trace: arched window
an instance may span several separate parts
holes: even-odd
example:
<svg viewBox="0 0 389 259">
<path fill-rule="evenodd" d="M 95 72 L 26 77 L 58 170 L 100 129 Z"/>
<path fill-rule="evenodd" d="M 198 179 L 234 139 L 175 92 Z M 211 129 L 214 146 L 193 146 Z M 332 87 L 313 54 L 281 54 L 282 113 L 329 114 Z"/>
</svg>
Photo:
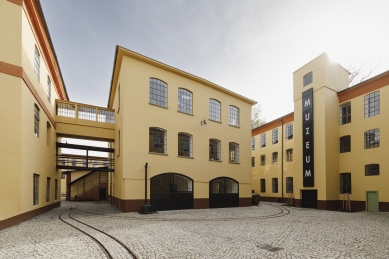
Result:
<svg viewBox="0 0 389 259">
<path fill-rule="evenodd" d="M 237 107 L 233 106 L 230 105 L 229 108 L 229 125 L 238 127 L 239 125 L 239 109 Z"/>
<path fill-rule="evenodd" d="M 192 157 L 192 135 L 185 133 L 178 133 L 178 155 L 181 156 L 188 157 Z"/>
<path fill-rule="evenodd" d="M 166 132 L 164 129 L 151 127 L 149 129 L 149 152 L 154 153 L 159 153 L 166 154 L 167 152 L 167 145 Z"/>
<path fill-rule="evenodd" d="M 150 103 L 160 106 L 165 107 L 167 107 L 167 84 L 164 82 L 158 79 L 152 78 L 150 78 Z"/>
<path fill-rule="evenodd" d="M 209 160 L 215 160 L 220 161 L 221 159 L 221 142 L 219 140 L 215 139 L 210 139 L 209 142 Z"/>
<path fill-rule="evenodd" d="M 209 119 L 215 121 L 220 122 L 221 120 L 221 103 L 218 101 L 214 99 L 209 99 Z"/>
<path fill-rule="evenodd" d="M 178 111 L 185 113 L 192 114 L 192 109 L 193 101 L 192 103 L 193 95 L 190 91 L 182 88 L 179 88 L 178 91 Z"/>
</svg>

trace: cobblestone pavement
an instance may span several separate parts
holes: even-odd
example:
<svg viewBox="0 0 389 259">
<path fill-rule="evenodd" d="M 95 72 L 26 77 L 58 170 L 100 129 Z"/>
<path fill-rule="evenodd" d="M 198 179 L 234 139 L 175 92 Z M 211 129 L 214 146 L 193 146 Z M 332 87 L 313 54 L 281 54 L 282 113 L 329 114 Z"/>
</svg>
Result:
<svg viewBox="0 0 389 259">
<path fill-rule="evenodd" d="M 93 226 L 112 235 L 128 246 L 140 258 L 338 258 L 389 258 L 389 213 L 372 213 L 368 212 L 348 213 L 314 210 L 282 206 L 276 204 L 261 202 L 259 206 L 236 208 L 172 211 L 165 211 L 148 215 L 143 215 L 136 213 L 121 213 L 107 202 L 63 202 L 62 206 L 16 226 L 0 231 L 0 258 L 106 258 L 100 248 L 88 237 L 59 220 L 58 215 L 64 211 L 68 210 L 71 205 L 78 206 L 72 215 L 76 219 Z M 125 254 L 119 248 L 111 253 L 115 258 L 125 258 Z"/>
</svg>

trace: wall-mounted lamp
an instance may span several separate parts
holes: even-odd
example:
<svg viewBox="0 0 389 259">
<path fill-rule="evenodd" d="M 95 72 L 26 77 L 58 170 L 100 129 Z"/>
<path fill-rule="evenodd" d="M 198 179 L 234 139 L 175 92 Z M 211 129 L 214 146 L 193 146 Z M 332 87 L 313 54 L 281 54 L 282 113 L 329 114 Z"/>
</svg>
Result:
<svg viewBox="0 0 389 259">
<path fill-rule="evenodd" d="M 205 118 L 202 122 L 201 120 L 201 126 L 206 125 L 207 125 L 206 120 L 205 122 Z"/>
</svg>

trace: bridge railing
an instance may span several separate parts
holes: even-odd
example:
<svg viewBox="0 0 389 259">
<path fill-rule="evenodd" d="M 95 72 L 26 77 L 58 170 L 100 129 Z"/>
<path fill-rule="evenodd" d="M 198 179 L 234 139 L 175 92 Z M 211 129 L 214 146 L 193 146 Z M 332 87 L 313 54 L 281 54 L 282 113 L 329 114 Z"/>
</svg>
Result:
<svg viewBox="0 0 389 259">
<path fill-rule="evenodd" d="M 84 170 L 94 169 L 96 170 L 100 168 L 111 169 L 115 168 L 114 167 L 114 160 L 113 158 L 105 157 L 96 157 L 76 155 L 66 154 L 60 154 L 62 155 L 57 155 L 56 164 L 57 164 L 57 168 L 62 169 L 86 169 Z"/>
</svg>

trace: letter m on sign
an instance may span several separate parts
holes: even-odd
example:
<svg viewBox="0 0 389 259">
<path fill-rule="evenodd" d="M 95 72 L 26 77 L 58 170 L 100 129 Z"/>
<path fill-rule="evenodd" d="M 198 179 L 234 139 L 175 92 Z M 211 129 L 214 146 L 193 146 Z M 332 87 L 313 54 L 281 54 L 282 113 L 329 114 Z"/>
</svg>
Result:
<svg viewBox="0 0 389 259">
<path fill-rule="evenodd" d="M 309 170 L 305 170 L 305 177 L 311 177 L 311 171 Z"/>
<path fill-rule="evenodd" d="M 304 107 L 310 106 L 311 105 L 310 100 L 311 99 L 306 99 L 304 102 Z"/>
</svg>

